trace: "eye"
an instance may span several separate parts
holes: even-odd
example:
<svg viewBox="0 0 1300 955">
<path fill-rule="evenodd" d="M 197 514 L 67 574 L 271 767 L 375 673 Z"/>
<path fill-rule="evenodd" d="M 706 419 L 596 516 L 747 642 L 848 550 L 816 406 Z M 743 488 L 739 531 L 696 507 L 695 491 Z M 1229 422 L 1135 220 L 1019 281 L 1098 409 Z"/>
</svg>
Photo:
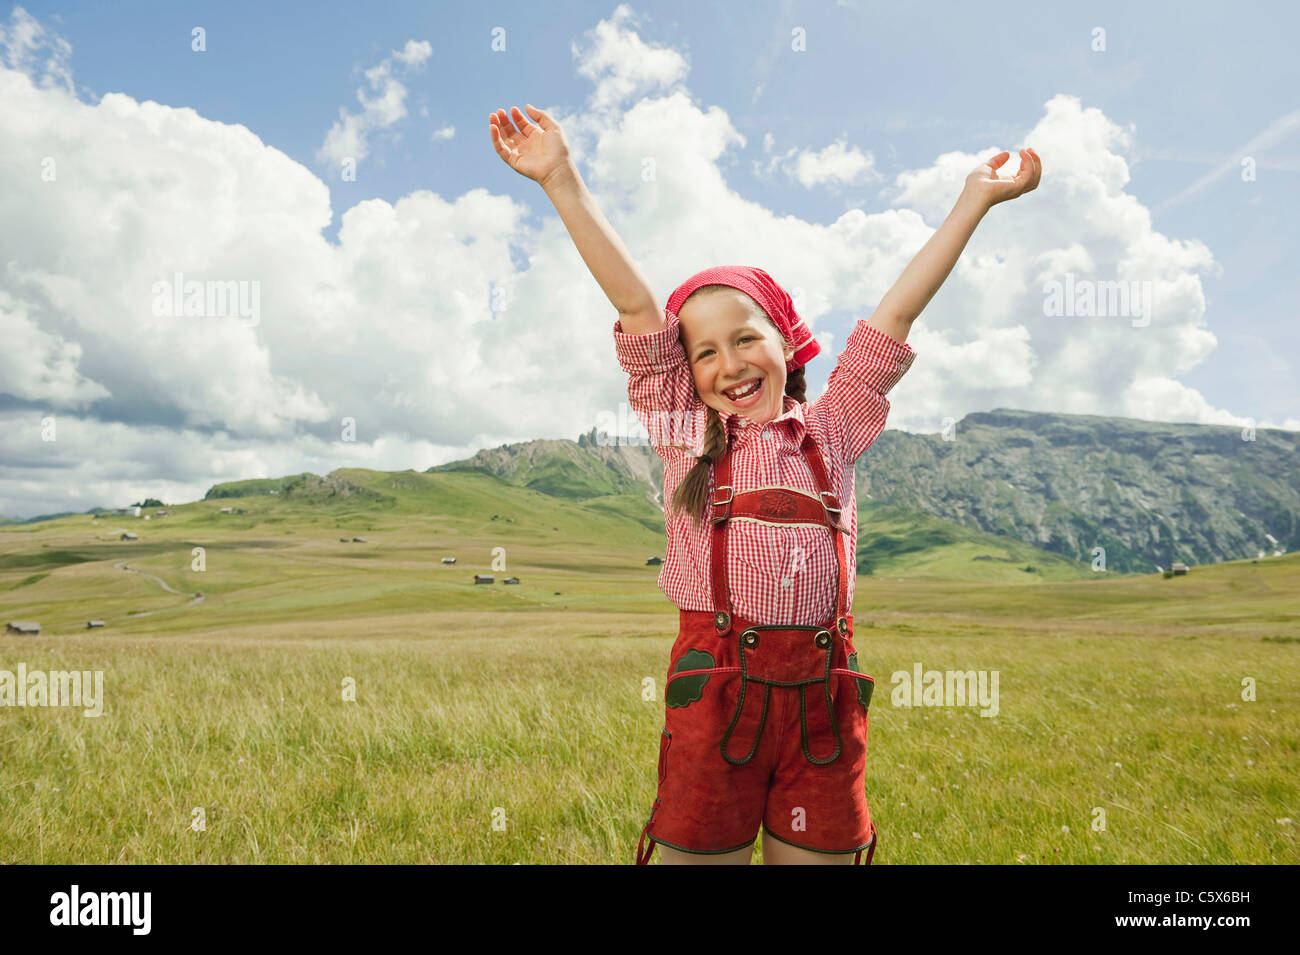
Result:
<svg viewBox="0 0 1300 955">
<path fill-rule="evenodd" d="M 707 349 L 696 355 L 696 361 L 698 361 L 712 353 L 712 349 Z M 746 341 L 754 341 L 759 340 L 754 336 L 746 335 L 737 341 L 743 342 Z"/>
</svg>

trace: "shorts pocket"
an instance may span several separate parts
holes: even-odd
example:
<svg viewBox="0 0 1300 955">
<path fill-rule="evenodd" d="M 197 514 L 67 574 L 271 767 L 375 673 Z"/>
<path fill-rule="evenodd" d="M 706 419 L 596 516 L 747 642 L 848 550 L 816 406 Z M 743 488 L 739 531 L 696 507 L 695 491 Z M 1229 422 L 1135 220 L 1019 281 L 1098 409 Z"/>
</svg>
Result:
<svg viewBox="0 0 1300 955">
<path fill-rule="evenodd" d="M 665 691 L 665 703 L 668 708 L 682 708 L 700 700 L 711 675 L 711 671 L 717 668 L 714 656 L 709 651 L 697 648 L 691 648 L 681 655 L 669 675 Z"/>
<path fill-rule="evenodd" d="M 874 680 L 860 671 L 858 664 L 856 651 L 848 655 L 846 668 L 860 675 L 853 677 L 856 687 L 858 700 L 864 709 L 868 709 L 874 688 Z"/>
<path fill-rule="evenodd" d="M 733 666 L 719 666 L 717 656 L 727 652 L 721 645 L 706 649 L 698 646 L 679 648 L 677 659 L 672 663 L 665 690 L 665 727 L 674 762 L 695 771 L 697 767 L 721 763 L 722 755 L 719 748 L 722 737 L 733 720 L 738 703 L 740 682 L 738 668 Z M 761 693 L 755 702 L 761 705 Z"/>
</svg>

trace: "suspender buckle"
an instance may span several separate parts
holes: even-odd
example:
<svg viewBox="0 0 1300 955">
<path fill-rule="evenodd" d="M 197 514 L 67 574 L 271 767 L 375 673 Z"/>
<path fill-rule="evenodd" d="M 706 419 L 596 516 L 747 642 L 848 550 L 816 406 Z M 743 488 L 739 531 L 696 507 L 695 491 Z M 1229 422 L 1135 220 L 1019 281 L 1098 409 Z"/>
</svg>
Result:
<svg viewBox="0 0 1300 955">
<path fill-rule="evenodd" d="M 727 496 L 725 500 L 717 500 L 715 499 L 710 502 L 713 507 L 721 507 L 726 508 L 721 512 L 713 512 L 711 518 L 713 525 L 718 525 L 730 519 L 730 506 L 734 496 L 734 488 L 729 485 L 723 485 L 715 489 L 715 497 L 718 491 L 727 490 Z"/>
<path fill-rule="evenodd" d="M 838 500 L 834 493 L 830 491 L 820 491 L 819 495 L 822 505 L 827 511 L 835 513 L 837 520 L 841 510 Z M 828 504 L 825 499 L 828 495 L 831 499 L 832 504 Z"/>
</svg>

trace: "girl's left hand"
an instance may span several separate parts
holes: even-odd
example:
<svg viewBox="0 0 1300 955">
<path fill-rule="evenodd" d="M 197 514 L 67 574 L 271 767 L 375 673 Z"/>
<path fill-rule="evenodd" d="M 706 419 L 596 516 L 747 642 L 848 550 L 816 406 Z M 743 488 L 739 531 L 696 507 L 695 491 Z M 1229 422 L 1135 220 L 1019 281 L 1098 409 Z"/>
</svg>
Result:
<svg viewBox="0 0 1300 955">
<path fill-rule="evenodd" d="M 1040 159 L 1032 149 L 1021 149 L 1020 154 L 1020 168 L 1014 179 L 999 178 L 996 171 L 1009 159 L 1010 153 L 1003 151 L 975 169 L 966 177 L 965 192 L 973 197 L 986 209 L 1006 200 L 1015 198 L 1036 188 L 1041 177 L 1042 166 Z"/>
</svg>

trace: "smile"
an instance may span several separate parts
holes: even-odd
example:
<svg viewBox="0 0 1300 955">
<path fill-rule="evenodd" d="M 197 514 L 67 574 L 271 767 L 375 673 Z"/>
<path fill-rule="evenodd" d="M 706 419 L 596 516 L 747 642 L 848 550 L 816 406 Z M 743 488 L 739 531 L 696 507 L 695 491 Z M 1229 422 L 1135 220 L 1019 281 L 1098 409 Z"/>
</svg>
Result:
<svg viewBox="0 0 1300 955">
<path fill-rule="evenodd" d="M 763 383 L 761 379 L 753 379 L 736 388 L 726 390 L 722 392 L 736 407 L 749 407 L 755 404 L 761 396 L 763 391 Z"/>
</svg>

